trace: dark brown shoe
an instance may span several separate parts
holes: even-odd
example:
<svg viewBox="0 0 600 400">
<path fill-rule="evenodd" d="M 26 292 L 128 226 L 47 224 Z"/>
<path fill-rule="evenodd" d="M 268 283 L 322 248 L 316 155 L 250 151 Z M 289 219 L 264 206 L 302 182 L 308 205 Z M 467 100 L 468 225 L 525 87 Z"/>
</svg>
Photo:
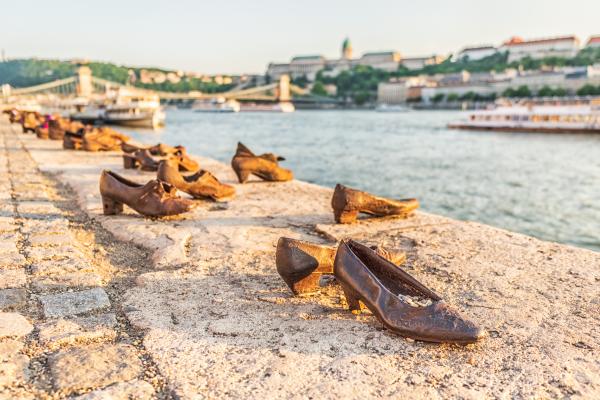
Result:
<svg viewBox="0 0 600 400">
<path fill-rule="evenodd" d="M 442 342 L 464 344 L 473 343 L 485 337 L 486 332 L 467 319 L 463 318 L 457 310 L 443 302 L 441 298 L 400 268 L 389 262 L 369 248 L 351 240 L 343 240 L 338 248 L 334 264 L 334 274 L 344 291 L 350 310 L 359 310 L 361 302 L 389 329 L 400 335 L 418 340 L 433 342 Z M 425 305 L 419 305 L 413 298 L 429 303 Z"/>
<path fill-rule="evenodd" d="M 251 174 L 256 176 L 266 181 L 288 181 L 293 179 L 293 174 L 290 170 L 282 168 L 278 165 L 278 160 L 284 159 L 271 153 L 267 153 L 259 156 L 254 155 L 247 147 L 238 142 L 238 148 L 231 162 L 232 167 L 236 174 L 240 183 L 245 183 Z"/>
<path fill-rule="evenodd" d="M 220 183 L 216 177 L 207 171 L 201 170 L 192 175 L 184 176 L 179 171 L 179 159 L 170 159 L 166 160 L 162 160 L 159 164 L 157 178 L 174 186 L 178 189 L 189 194 L 195 198 L 209 198 L 215 200 L 231 197 L 235 194 L 235 188 L 229 185 Z"/>
<path fill-rule="evenodd" d="M 63 138 L 63 148 L 71 150 L 81 150 L 83 146 L 83 129 L 80 133 L 75 133 L 65 132 Z"/>
<path fill-rule="evenodd" d="M 133 144 L 127 143 L 123 143 L 121 147 L 122 151 L 126 153 L 133 153 L 139 150 L 148 150 L 151 155 L 158 156 L 165 156 L 172 155 L 182 150 L 185 151 L 185 148 L 182 146 L 177 146 L 173 147 L 165 144 L 159 143 L 155 145 L 146 147 L 142 146 L 138 146 Z"/>
<path fill-rule="evenodd" d="M 295 239 L 282 237 L 278 240 L 276 252 L 276 263 L 277 271 L 295 295 L 313 293 L 320 288 L 319 283 L 322 275 L 333 275 L 334 262 L 336 251 L 336 247 L 317 244 Z M 403 252 L 396 252 L 390 251 L 380 246 L 373 246 L 374 251 L 391 262 L 398 265 L 403 264 L 406 260 L 406 254 Z"/>
<path fill-rule="evenodd" d="M 138 150 L 131 154 L 123 154 L 123 161 L 125 169 L 140 169 L 144 171 L 158 171 L 158 166 L 161 160 L 153 158 L 150 153 L 147 149 L 144 150 Z"/>
<path fill-rule="evenodd" d="M 379 217 L 384 216 L 392 216 L 406 217 L 413 211 L 419 207 L 419 203 L 417 199 L 410 199 L 394 200 L 375 196 L 369 193 L 349 188 L 341 184 L 337 184 L 332 199 L 332 205 L 336 222 L 345 224 L 355 222 L 359 213 L 364 213 Z"/>
<path fill-rule="evenodd" d="M 177 190 L 172 186 L 167 183 L 157 180 L 152 180 L 143 185 L 128 180 L 108 170 L 104 170 L 101 175 L 100 180 L 100 190 L 105 215 L 112 215 L 122 213 L 124 203 L 139 213 L 145 216 L 156 217 L 175 215 L 189 211 L 195 207 L 195 203 L 191 200 L 180 198 L 177 194 Z"/>
</svg>

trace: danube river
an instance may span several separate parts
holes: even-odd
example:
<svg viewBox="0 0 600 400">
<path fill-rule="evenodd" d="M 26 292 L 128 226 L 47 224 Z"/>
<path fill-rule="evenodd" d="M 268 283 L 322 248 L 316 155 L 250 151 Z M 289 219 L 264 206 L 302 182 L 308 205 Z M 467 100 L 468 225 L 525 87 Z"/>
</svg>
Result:
<svg viewBox="0 0 600 400">
<path fill-rule="evenodd" d="M 549 240 L 600 250 L 600 135 L 552 134 L 515 134 L 448 130 L 445 125 L 461 116 L 458 112 L 420 111 L 401 113 L 379 113 L 371 111 L 300 111 L 289 114 L 263 113 L 213 114 L 179 110 L 168 111 L 166 128 L 155 132 L 131 132 L 136 139 L 148 143 L 160 141 L 171 144 L 184 144 L 190 153 L 211 157 L 229 163 L 237 142 L 241 141 L 257 153 L 274 152 L 287 158 L 282 165 L 293 170 L 297 179 L 332 187 L 338 182 L 392 198 L 417 197 L 423 210 L 459 219 L 476 221 Z"/>
</svg>

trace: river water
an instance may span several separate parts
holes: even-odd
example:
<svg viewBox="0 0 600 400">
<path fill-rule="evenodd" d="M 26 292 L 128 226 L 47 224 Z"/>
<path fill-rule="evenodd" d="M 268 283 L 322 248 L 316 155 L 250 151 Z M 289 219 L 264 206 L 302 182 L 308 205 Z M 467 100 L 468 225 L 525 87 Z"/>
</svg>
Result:
<svg viewBox="0 0 600 400">
<path fill-rule="evenodd" d="M 379 113 L 372 111 L 300 111 L 288 114 L 265 113 L 212 114 L 173 109 L 167 113 L 167 128 L 154 132 L 124 130 L 145 143 L 161 142 L 187 145 L 188 152 L 229 162 L 239 140 L 257 153 L 273 152 L 287 157 L 282 165 L 293 170 L 297 179 L 332 187 L 338 182 L 391 198 L 418 197 L 423 210 L 463 220 L 472 220 L 545 239 L 600 251 L 600 135 L 499 133 L 448 130 L 446 124 L 461 117 L 459 112 L 433 111 L 419 111 L 400 113 Z"/>
</svg>

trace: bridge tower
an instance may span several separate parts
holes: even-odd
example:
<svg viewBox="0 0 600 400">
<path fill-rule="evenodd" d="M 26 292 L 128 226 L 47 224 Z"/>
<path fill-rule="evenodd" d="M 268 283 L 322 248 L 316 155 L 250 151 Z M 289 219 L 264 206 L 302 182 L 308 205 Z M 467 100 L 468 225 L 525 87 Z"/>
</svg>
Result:
<svg viewBox="0 0 600 400">
<path fill-rule="evenodd" d="M 276 96 L 280 102 L 288 102 L 291 100 L 290 91 L 290 79 L 289 75 L 283 75 L 280 77 L 279 84 L 277 90 Z"/>
<path fill-rule="evenodd" d="M 77 85 L 77 95 L 83 97 L 91 97 L 93 89 L 92 82 L 92 73 L 90 67 L 83 65 L 78 68 L 77 73 L 78 82 Z"/>
</svg>

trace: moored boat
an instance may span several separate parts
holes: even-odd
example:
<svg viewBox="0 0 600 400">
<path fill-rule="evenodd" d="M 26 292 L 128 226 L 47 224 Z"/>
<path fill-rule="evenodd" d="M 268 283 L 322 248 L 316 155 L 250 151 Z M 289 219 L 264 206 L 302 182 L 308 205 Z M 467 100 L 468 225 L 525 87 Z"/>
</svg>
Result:
<svg viewBox="0 0 600 400">
<path fill-rule="evenodd" d="M 600 100 L 592 100 L 585 104 L 537 104 L 533 103 L 512 105 L 501 105 L 493 109 L 470 112 L 465 120 L 448 124 L 449 129 L 486 130 L 516 132 L 570 133 L 600 133 Z"/>
</svg>

